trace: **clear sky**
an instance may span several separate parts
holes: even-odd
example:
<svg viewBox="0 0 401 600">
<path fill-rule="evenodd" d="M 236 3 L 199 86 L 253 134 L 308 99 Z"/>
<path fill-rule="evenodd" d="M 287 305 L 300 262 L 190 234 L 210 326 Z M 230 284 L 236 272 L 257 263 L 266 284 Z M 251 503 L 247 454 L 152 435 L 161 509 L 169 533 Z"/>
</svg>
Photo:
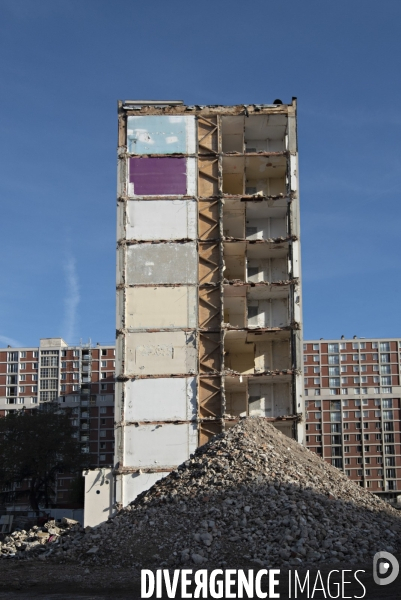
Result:
<svg viewBox="0 0 401 600">
<path fill-rule="evenodd" d="M 267 0 L 140 1 L 84 0 L 0 0 L 0 173 L 1 229 L 0 345 L 37 345 L 40 337 L 63 337 L 71 344 L 82 341 L 113 343 L 115 330 L 116 107 L 118 99 L 180 99 L 189 104 L 271 103 L 277 96 L 287 103 L 298 96 L 304 325 L 305 338 L 366 336 L 401 337 L 401 265 L 400 261 L 401 199 L 401 105 L 400 0 L 291 0 L 271 2 Z"/>
</svg>

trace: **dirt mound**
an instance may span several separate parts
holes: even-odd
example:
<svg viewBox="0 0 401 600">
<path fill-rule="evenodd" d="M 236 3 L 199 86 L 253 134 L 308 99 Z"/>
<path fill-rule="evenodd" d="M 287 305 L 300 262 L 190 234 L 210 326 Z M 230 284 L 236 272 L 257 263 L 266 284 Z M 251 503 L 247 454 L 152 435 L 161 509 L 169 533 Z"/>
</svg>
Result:
<svg viewBox="0 0 401 600">
<path fill-rule="evenodd" d="M 349 480 L 345 475 L 296 442 L 284 436 L 263 418 L 250 418 L 244 420 L 224 434 L 219 435 L 197 450 L 193 457 L 138 498 L 114 518 L 96 528 L 63 537 L 48 555 L 56 560 L 77 560 L 86 564 L 146 567 L 177 567 L 187 565 L 243 567 L 249 564 L 254 567 L 297 566 L 330 562 L 353 564 L 365 561 L 379 551 L 397 552 L 400 548 L 401 515 L 378 498 Z"/>
</svg>

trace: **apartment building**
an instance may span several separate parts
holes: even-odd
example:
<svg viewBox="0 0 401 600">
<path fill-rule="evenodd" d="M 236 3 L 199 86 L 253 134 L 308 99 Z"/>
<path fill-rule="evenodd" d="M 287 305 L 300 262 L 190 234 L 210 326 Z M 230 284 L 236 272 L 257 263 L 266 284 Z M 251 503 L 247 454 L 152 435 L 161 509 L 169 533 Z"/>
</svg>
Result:
<svg viewBox="0 0 401 600">
<path fill-rule="evenodd" d="M 401 494 L 401 393 L 400 380 L 401 340 L 395 338 L 385 339 L 313 340 L 303 342 L 304 364 L 306 435 L 304 442 L 310 449 L 341 470 L 354 481 L 385 498 L 391 499 Z M 114 447 L 114 388 L 115 346 L 85 345 L 69 346 L 60 339 L 42 339 L 37 348 L 0 348 L 0 418 L 8 410 L 36 408 L 41 402 L 56 401 L 69 408 L 84 452 L 89 452 L 91 467 L 112 467 Z M 68 503 L 71 477 L 64 475 L 59 477 L 57 505 Z M 164 378 L 160 377 L 159 399 L 165 397 Z M 147 473 L 148 477 L 157 476 L 156 468 Z M 234 420 L 227 418 L 228 426 Z M 56 394 L 49 397 L 49 390 Z"/>
<path fill-rule="evenodd" d="M 114 393 L 115 349 L 114 345 L 100 345 L 82 344 L 70 347 L 62 338 L 45 338 L 40 340 L 39 347 L 13 348 L 9 347 L 0 349 L 0 418 L 9 411 L 21 409 L 27 410 L 36 408 L 44 403 L 54 402 L 70 411 L 73 424 L 76 428 L 76 435 L 81 444 L 82 452 L 88 454 L 91 468 L 112 466 L 114 450 Z M 66 475 L 59 478 L 57 486 L 57 505 L 68 501 L 71 477 Z"/>
<path fill-rule="evenodd" d="M 115 458 L 118 502 L 124 505 L 190 456 L 196 447 L 236 423 L 240 416 L 259 415 L 269 418 L 282 432 L 303 442 L 303 412 L 301 287 L 296 100 L 287 105 L 278 100 L 271 104 L 227 106 L 186 106 L 180 101 L 119 101 L 118 149 L 116 411 Z"/>
<path fill-rule="evenodd" d="M 304 370 L 305 400 L 307 420 L 306 443 L 309 449 L 318 453 L 327 461 L 345 472 L 350 478 L 371 491 L 391 500 L 401 493 L 401 395 L 400 376 L 401 340 L 396 338 L 384 339 L 368 339 L 360 338 L 346 339 L 342 338 L 335 340 L 310 340 L 304 342 Z"/>
</svg>

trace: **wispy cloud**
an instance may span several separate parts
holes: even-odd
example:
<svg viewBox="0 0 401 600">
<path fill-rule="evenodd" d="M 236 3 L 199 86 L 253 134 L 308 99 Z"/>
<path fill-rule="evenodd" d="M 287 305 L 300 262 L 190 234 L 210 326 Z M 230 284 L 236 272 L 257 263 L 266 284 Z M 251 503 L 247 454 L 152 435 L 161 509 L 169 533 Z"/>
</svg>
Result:
<svg viewBox="0 0 401 600">
<path fill-rule="evenodd" d="M 2 335 L 0 335 L 0 342 L 8 346 L 9 345 L 13 347 L 24 347 L 24 344 L 19 341 L 9 337 Z"/>
<path fill-rule="evenodd" d="M 69 253 L 64 263 L 64 268 L 66 280 L 65 282 L 67 291 L 64 303 L 65 303 L 64 330 L 63 337 L 67 342 L 71 343 L 75 340 L 77 323 L 77 310 L 80 300 L 80 296 L 78 276 L 74 257 Z"/>
</svg>

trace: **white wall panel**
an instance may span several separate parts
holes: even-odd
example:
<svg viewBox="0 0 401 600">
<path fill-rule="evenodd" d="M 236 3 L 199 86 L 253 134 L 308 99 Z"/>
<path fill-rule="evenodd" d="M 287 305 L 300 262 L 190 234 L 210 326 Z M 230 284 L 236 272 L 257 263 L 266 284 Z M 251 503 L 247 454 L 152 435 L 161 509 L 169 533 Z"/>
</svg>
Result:
<svg viewBox="0 0 401 600">
<path fill-rule="evenodd" d="M 157 421 L 192 420 L 197 416 L 196 399 L 196 378 L 190 378 L 163 378 L 130 380 L 125 383 L 124 400 L 124 420 L 129 421 Z"/>
<path fill-rule="evenodd" d="M 94 469 L 96 470 L 84 471 L 83 473 L 85 480 L 84 524 L 84 527 L 94 527 L 105 521 L 112 516 L 115 511 L 113 508 L 114 486 L 114 479 L 112 469 Z"/>
<path fill-rule="evenodd" d="M 197 231 L 197 204 L 195 200 L 156 200 L 152 201 L 128 201 L 127 206 L 127 224 L 126 235 L 127 239 L 144 240 L 165 240 L 196 239 Z"/>
<path fill-rule="evenodd" d="M 174 466 L 178 465 L 187 460 L 189 456 L 197 447 L 197 428 L 196 423 L 184 424 L 157 424 L 141 425 L 137 426 L 133 425 L 126 425 L 125 430 L 124 457 L 124 467 L 159 468 Z"/>
<path fill-rule="evenodd" d="M 149 473 L 133 473 L 120 475 L 121 480 L 118 485 L 118 488 L 122 488 L 120 495 L 123 506 L 127 506 L 131 502 L 141 493 L 151 488 L 156 482 L 169 474 L 169 470 L 165 472 Z"/>
</svg>

